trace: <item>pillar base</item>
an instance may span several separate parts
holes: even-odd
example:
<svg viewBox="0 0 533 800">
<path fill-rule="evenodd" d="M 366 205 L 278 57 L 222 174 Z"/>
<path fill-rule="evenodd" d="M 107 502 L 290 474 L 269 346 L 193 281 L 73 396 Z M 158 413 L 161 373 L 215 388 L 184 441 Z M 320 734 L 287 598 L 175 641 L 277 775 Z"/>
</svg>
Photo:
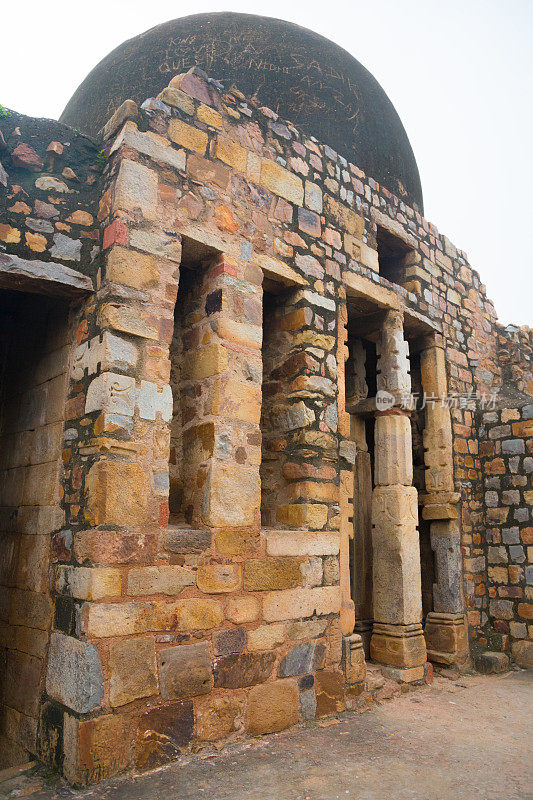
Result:
<svg viewBox="0 0 533 800">
<path fill-rule="evenodd" d="M 430 612 L 427 617 L 424 633 L 426 641 L 428 660 L 435 663 L 458 667 L 467 665 L 469 658 L 469 651 L 467 625 L 465 615 L 461 613 Z"/>
<path fill-rule="evenodd" d="M 409 669 L 415 667 L 423 667 L 427 660 L 425 640 L 421 624 L 397 625 L 374 622 L 370 651 L 371 657 L 374 661 L 384 665 L 404 669 Z"/>
<path fill-rule="evenodd" d="M 381 671 L 384 676 L 391 678 L 391 679 L 400 683 L 413 683 L 423 681 L 425 678 L 425 665 L 407 668 L 400 668 L 388 666 L 382 666 Z"/>
<path fill-rule="evenodd" d="M 354 626 L 354 633 L 358 634 L 361 637 L 366 660 L 370 658 L 370 645 L 373 627 L 373 620 L 369 619 L 367 620 L 356 620 Z"/>
</svg>

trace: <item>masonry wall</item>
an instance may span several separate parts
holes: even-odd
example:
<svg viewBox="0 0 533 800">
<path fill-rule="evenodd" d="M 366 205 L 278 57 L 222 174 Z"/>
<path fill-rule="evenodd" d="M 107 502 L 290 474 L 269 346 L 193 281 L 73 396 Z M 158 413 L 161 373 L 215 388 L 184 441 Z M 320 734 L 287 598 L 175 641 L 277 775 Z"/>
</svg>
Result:
<svg viewBox="0 0 533 800">
<path fill-rule="evenodd" d="M 485 436 L 475 394 L 499 389 L 506 377 L 500 366 L 504 345 L 483 286 L 464 255 L 418 213 L 328 147 L 302 135 L 290 124 L 192 70 L 139 109 L 129 100 L 107 125 L 102 138 L 104 163 L 97 216 L 103 258 L 98 257 L 91 221 L 78 249 L 81 267 L 94 273 L 96 294 L 79 306 L 66 406 L 62 510 L 66 523 L 55 539 L 50 577 L 55 614 L 39 720 L 39 754 L 79 785 L 94 782 L 135 764 L 141 769 L 153 767 L 202 742 L 270 731 L 356 703 L 364 689 L 365 663 L 353 630 L 354 610 L 347 573 L 355 449 L 345 404 L 347 297 L 370 297 L 404 315 L 414 331 L 430 332 L 446 350 L 448 393 L 463 396 L 453 409 L 454 492 L 431 487 L 421 497 L 424 520 L 460 520 L 464 566 L 464 590 L 472 640 L 485 647 L 493 619 L 487 562 L 484 472 L 478 441 Z M 397 236 L 409 251 L 392 283 L 379 274 L 378 230 Z M 25 211 L 9 209 L 3 231 L 6 248 L 32 247 L 17 237 Z M 172 485 L 179 473 L 184 486 L 181 519 L 172 518 Z M 509 368 L 523 380 L 523 345 L 508 350 Z M 69 183 L 65 206 L 51 192 L 44 201 L 61 210 L 76 199 Z M 179 295 L 183 273 L 193 270 L 191 290 Z M 47 231 L 45 252 L 51 253 L 57 232 Z M 182 421 L 171 421 L 178 402 Z M 52 224 L 80 224 L 61 218 Z M 34 181 L 27 164 L 22 175 Z"/>
<path fill-rule="evenodd" d="M 61 506 L 61 455 L 63 439 L 63 414 L 66 388 L 68 339 L 68 305 L 63 301 L 18 293 L 4 292 L 0 298 L 0 373 L 1 377 L 0 432 L 0 591 L 2 599 L 0 618 L 1 654 L 0 678 L 2 689 L 0 748 L 2 766 L 27 760 L 27 752 L 35 753 L 40 699 L 44 684 L 45 660 L 53 611 L 49 588 L 49 569 L 52 534 L 65 526 Z"/>
</svg>

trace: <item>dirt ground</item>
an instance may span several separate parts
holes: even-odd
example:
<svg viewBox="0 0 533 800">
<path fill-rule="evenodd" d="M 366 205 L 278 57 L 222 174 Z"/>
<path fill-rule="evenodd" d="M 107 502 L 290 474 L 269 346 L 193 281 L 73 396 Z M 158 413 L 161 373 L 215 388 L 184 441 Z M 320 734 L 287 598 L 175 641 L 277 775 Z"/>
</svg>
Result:
<svg viewBox="0 0 533 800">
<path fill-rule="evenodd" d="M 33 800 L 58 800 L 67 796 L 87 800 L 248 800 L 456 800 L 524 800 L 533 798 L 532 718 L 533 714 L 533 671 L 514 671 L 502 676 L 463 676 L 452 679 L 437 676 L 433 685 L 403 694 L 363 712 L 349 712 L 254 741 L 245 741 L 211 753 L 192 757 L 149 774 L 115 779 L 85 792 L 75 792 L 62 781 L 46 774 L 41 766 L 22 776 L 0 782 L 0 800 L 31 796 Z"/>
</svg>

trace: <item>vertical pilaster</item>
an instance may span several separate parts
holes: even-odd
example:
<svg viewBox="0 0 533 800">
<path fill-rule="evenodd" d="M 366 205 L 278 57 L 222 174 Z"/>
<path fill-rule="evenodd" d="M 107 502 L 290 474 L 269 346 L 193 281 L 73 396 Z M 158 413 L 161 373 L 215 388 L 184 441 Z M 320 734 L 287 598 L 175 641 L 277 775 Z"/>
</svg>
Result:
<svg viewBox="0 0 533 800">
<path fill-rule="evenodd" d="M 432 398 L 426 403 L 425 412 L 424 446 L 426 494 L 424 498 L 423 517 L 431 521 L 431 546 L 434 552 L 436 581 L 433 588 L 434 608 L 427 616 L 425 635 L 429 659 L 438 663 L 461 665 L 468 661 L 468 638 L 462 582 L 462 562 L 457 504 L 459 497 L 454 491 L 452 435 L 451 414 L 444 400 L 447 392 L 447 382 L 444 345 L 439 335 L 427 339 L 421 352 L 421 366 L 422 386 L 427 398 Z"/>
<path fill-rule="evenodd" d="M 406 414 L 394 406 L 385 411 L 377 413 L 375 428 L 375 486 L 372 497 L 373 553 L 373 600 L 374 624 L 371 645 L 371 657 L 388 667 L 393 675 L 405 681 L 419 680 L 423 677 L 426 658 L 426 648 L 421 623 L 422 616 L 417 491 L 412 485 L 412 452 L 410 419 Z M 410 393 L 408 346 L 403 336 L 403 320 L 400 312 L 390 310 L 386 315 L 380 337 L 377 388 L 393 395 L 395 405 L 401 396 Z"/>
</svg>

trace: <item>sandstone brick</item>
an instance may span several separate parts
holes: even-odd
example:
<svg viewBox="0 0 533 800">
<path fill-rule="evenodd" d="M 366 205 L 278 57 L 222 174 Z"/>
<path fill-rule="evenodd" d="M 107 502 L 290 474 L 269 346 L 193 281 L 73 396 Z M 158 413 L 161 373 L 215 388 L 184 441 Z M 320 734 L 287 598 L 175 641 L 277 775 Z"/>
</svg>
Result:
<svg viewBox="0 0 533 800">
<path fill-rule="evenodd" d="M 160 668 L 161 693 L 164 700 L 184 699 L 209 693 L 213 685 L 209 647 L 208 642 L 202 642 L 197 644 L 185 645 L 164 648 L 158 653 Z"/>
<path fill-rule="evenodd" d="M 305 527 L 318 530 L 324 527 L 327 523 L 328 507 L 325 505 L 317 503 L 302 503 L 298 504 L 279 505 L 276 510 L 276 518 L 282 524 L 297 527 Z"/>
<path fill-rule="evenodd" d="M 302 533 L 291 531 L 274 531 L 265 533 L 267 554 L 273 556 L 320 556 L 337 555 L 340 550 L 340 534 L 336 532 L 316 533 Z"/>
<path fill-rule="evenodd" d="M 348 233 L 360 239 L 362 238 L 364 231 L 364 221 L 363 217 L 340 203 L 327 193 L 324 197 L 324 213 L 338 226 Z"/>
<path fill-rule="evenodd" d="M 103 698 L 103 677 L 101 664 L 97 648 L 93 645 L 63 634 L 57 631 L 51 633 L 46 680 L 46 690 L 49 696 L 76 712 L 81 713 L 87 713 L 94 710 L 100 706 Z"/>
<path fill-rule="evenodd" d="M 177 119 L 171 119 L 169 124 L 168 135 L 171 140 L 179 145 L 184 147 L 189 150 L 197 152 L 201 155 L 205 154 L 208 141 L 208 136 L 205 132 L 200 130 Z"/>
<path fill-rule="evenodd" d="M 194 717 L 193 712 L 193 704 L 191 700 L 179 702 L 174 702 L 164 706 L 153 708 L 141 715 L 139 722 L 136 749 L 136 765 L 139 770 L 149 770 L 176 759 L 181 754 L 181 749 L 189 743 L 193 734 Z"/>
<path fill-rule="evenodd" d="M 106 268 L 106 276 L 109 281 L 130 286 L 137 289 L 143 289 L 156 284 L 159 278 L 159 274 L 156 263 L 153 257 L 116 245 L 108 253 Z"/>
<path fill-rule="evenodd" d="M 98 316 L 100 324 L 104 327 L 108 327 L 137 337 L 149 339 L 158 339 L 158 331 L 143 315 L 127 306 L 122 305 L 107 303 L 100 308 Z"/>
<path fill-rule="evenodd" d="M 272 623 L 274 624 L 260 626 L 256 629 L 247 631 L 246 637 L 247 647 L 249 651 L 271 650 L 284 643 L 286 636 L 284 623 Z"/>
<path fill-rule="evenodd" d="M 213 741 L 227 737 L 241 728 L 244 709 L 244 697 L 232 695 L 231 696 L 215 697 L 198 701 L 195 705 L 195 734 L 198 739 L 205 741 Z"/>
<path fill-rule="evenodd" d="M 248 559 L 244 566 L 244 590 L 249 591 L 258 591 L 294 588 L 303 584 L 303 577 L 300 559 L 291 556 L 266 559 Z"/>
<path fill-rule="evenodd" d="M 195 585 L 195 576 L 192 570 L 176 565 L 167 566 L 163 565 L 129 570 L 127 590 L 129 595 L 165 594 L 171 596 L 178 595 L 186 586 Z"/>
<path fill-rule="evenodd" d="M 93 526 L 107 524 L 124 526 L 128 525 L 143 524 L 146 518 L 148 498 L 148 479 L 141 465 L 137 463 L 128 463 L 100 460 L 92 466 L 86 478 L 87 502 L 85 517 Z"/>
<path fill-rule="evenodd" d="M 212 638 L 213 644 L 213 649 L 216 655 L 221 656 L 243 652 L 245 640 L 245 632 L 244 628 L 231 628 L 214 633 Z"/>
<path fill-rule="evenodd" d="M 228 356 L 226 348 L 219 344 L 210 344 L 200 350 L 190 352 L 186 357 L 183 367 L 183 378 L 191 380 L 199 380 L 226 371 L 228 367 Z"/>
<path fill-rule="evenodd" d="M 222 128 L 222 115 L 209 106 L 202 103 L 199 104 L 197 111 L 197 116 L 198 120 L 211 127 Z"/>
<path fill-rule="evenodd" d="M 215 460 L 211 465 L 204 506 L 202 510 L 205 524 L 211 527 L 232 527 L 243 526 L 250 527 L 255 525 L 259 515 L 260 503 L 260 483 L 258 469 L 252 469 L 247 467 Z"/>
<path fill-rule="evenodd" d="M 340 612 L 340 591 L 338 586 L 288 589 L 281 591 L 274 591 L 265 596 L 263 600 L 263 613 L 265 621 L 271 622 L 296 619 L 304 617 L 316 616 Z"/>
<path fill-rule="evenodd" d="M 236 142 L 226 137 L 219 135 L 216 140 L 215 153 L 215 157 L 219 159 L 233 168 L 240 172 L 245 172 L 247 164 L 247 151 L 240 145 Z"/>
<path fill-rule="evenodd" d="M 226 605 L 226 615 L 229 620 L 236 624 L 242 624 L 248 622 L 253 622 L 259 618 L 261 609 L 261 604 L 259 598 L 252 596 L 243 595 L 241 596 L 232 596 L 228 597 Z"/>
<path fill-rule="evenodd" d="M 54 588 L 57 593 L 83 600 L 97 600 L 107 597 L 119 596 L 121 592 L 121 570 L 110 568 L 84 567 L 76 567 L 68 565 L 59 565 L 55 568 L 54 581 Z"/>
<path fill-rule="evenodd" d="M 140 212 L 143 217 L 148 220 L 155 220 L 157 216 L 158 190 L 158 178 L 156 172 L 141 164 L 124 158 L 121 163 L 115 189 L 114 208 L 132 213 Z"/>
<path fill-rule="evenodd" d="M 272 672 L 275 660 L 275 654 L 270 652 L 264 653 L 249 653 L 233 654 L 217 658 L 214 663 L 214 683 L 216 687 L 233 689 L 251 686 L 266 681 Z"/>
<path fill-rule="evenodd" d="M 296 681 L 292 679 L 286 679 L 267 684 L 253 687 L 248 696 L 248 702 L 246 716 L 246 731 L 252 735 L 271 733 L 282 730 L 298 722 L 298 691 Z"/>
<path fill-rule="evenodd" d="M 203 592 L 207 594 L 214 594 L 232 592 L 240 588 L 242 581 L 242 569 L 240 565 L 236 564 L 208 564 L 198 566 L 196 580 L 198 588 Z"/>
<path fill-rule="evenodd" d="M 268 159 L 263 159 L 261 163 L 260 184 L 275 194 L 302 207 L 304 200 L 304 190 L 302 180 L 277 163 Z"/>
<path fill-rule="evenodd" d="M 63 727 L 63 740 L 64 758 L 62 768 L 66 779 L 75 786 L 86 786 L 109 778 L 130 766 L 132 758 L 132 740 L 129 718 L 120 715 L 110 714 L 86 720 L 81 720 L 65 713 Z"/>
<path fill-rule="evenodd" d="M 322 670 L 316 674 L 316 682 L 317 716 L 323 716 L 329 714 L 333 714 L 344 710 L 344 677 L 341 672 L 329 670 Z"/>
<path fill-rule="evenodd" d="M 172 107 L 177 108 L 189 115 L 193 115 L 195 111 L 195 105 L 189 95 L 174 87 L 167 87 L 158 95 L 158 99 L 164 103 Z"/>
<path fill-rule="evenodd" d="M 109 652 L 109 702 L 112 707 L 122 706 L 138 698 L 150 696 L 157 693 L 158 687 L 155 647 L 153 637 L 141 637 L 115 642 L 110 645 Z"/>
</svg>

